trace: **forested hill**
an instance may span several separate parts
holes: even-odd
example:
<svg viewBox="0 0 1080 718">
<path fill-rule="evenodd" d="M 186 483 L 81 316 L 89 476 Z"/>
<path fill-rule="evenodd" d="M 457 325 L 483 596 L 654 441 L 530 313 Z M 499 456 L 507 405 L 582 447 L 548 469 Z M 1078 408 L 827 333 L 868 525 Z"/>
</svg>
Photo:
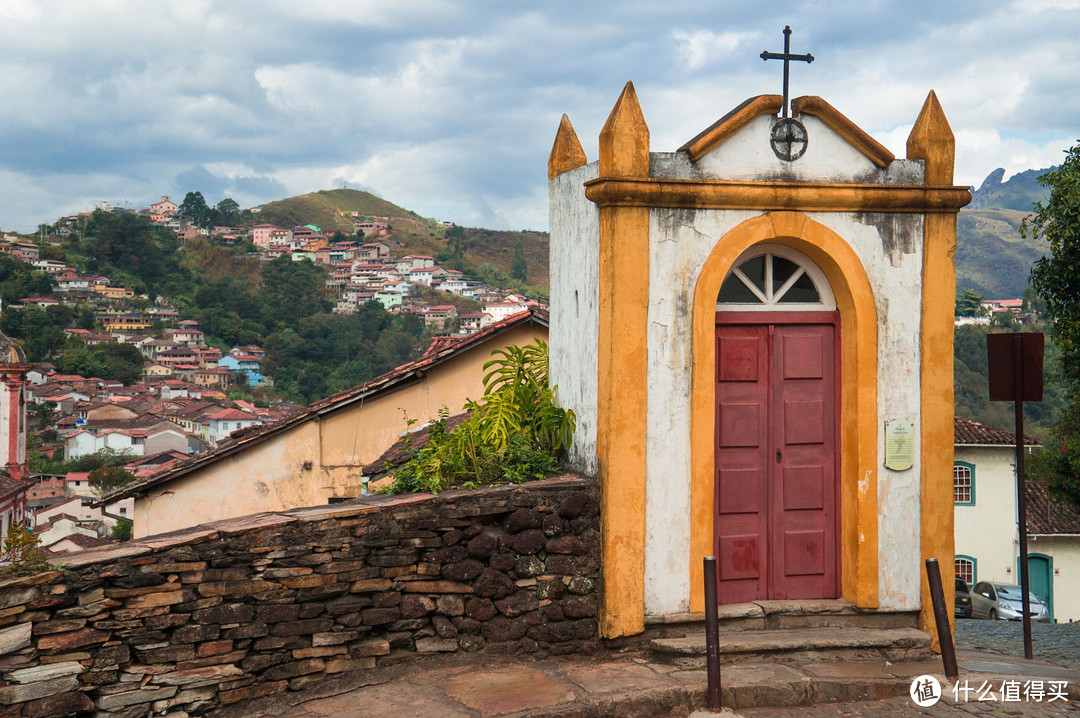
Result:
<svg viewBox="0 0 1080 718">
<path fill-rule="evenodd" d="M 1045 242 L 1021 237 L 1019 229 L 1021 221 L 1031 212 L 1033 204 L 1046 196 L 1046 190 L 1038 184 L 1037 178 L 1049 170 L 1031 170 L 1016 174 L 1006 182 L 1000 182 L 1005 170 L 999 168 L 989 175 L 974 193 L 972 203 L 960 212 L 958 220 L 956 261 L 957 269 L 957 292 L 971 288 L 987 299 L 1020 298 L 1027 286 L 1031 265 L 1049 250 Z"/>
</svg>

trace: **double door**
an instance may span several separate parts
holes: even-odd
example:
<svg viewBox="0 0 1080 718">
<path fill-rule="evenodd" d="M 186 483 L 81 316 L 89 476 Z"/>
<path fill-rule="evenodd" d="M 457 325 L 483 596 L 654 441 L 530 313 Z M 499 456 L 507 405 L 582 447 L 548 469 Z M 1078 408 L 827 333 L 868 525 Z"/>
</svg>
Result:
<svg viewBox="0 0 1080 718">
<path fill-rule="evenodd" d="M 821 313 L 812 318 L 787 317 L 773 323 L 751 317 L 743 323 L 723 323 L 724 313 L 719 313 L 717 329 L 716 423 L 715 444 L 716 499 L 714 523 L 714 552 L 718 560 L 719 602 L 732 603 L 764 599 L 836 598 L 839 594 L 838 575 L 837 398 L 837 327 L 834 313 Z"/>
</svg>

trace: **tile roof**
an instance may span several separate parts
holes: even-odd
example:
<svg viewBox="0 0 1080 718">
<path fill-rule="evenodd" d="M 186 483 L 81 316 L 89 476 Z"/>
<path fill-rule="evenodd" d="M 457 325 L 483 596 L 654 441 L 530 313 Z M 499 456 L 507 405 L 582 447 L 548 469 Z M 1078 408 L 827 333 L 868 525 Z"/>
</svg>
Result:
<svg viewBox="0 0 1080 718">
<path fill-rule="evenodd" d="M 954 444 L 960 445 L 1015 446 L 1015 434 L 1006 430 L 989 427 L 977 422 L 959 417 L 954 417 Z M 1025 445 L 1036 446 L 1042 445 L 1035 437 L 1025 436 Z"/>
<path fill-rule="evenodd" d="M 1080 534 L 1080 511 L 1066 499 L 1054 495 L 1045 485 L 1038 481 L 1030 480 L 1025 482 L 1027 526 L 1029 533 L 1041 535 L 1068 534 Z"/>
<path fill-rule="evenodd" d="M 87 549 L 96 548 L 114 543 L 113 541 L 89 536 L 81 533 L 72 533 L 53 542 L 44 548 L 54 553 L 58 553 L 52 547 L 63 541 L 70 541 L 78 546 L 82 549 Z"/>
<path fill-rule="evenodd" d="M 29 486 L 24 482 L 1 473 L 0 474 L 0 498 L 4 498 L 21 491 L 25 491 Z"/>
<path fill-rule="evenodd" d="M 472 334 L 460 337 L 458 341 L 443 344 L 441 349 L 433 353 L 427 352 L 415 361 L 409 362 L 367 382 L 312 403 L 307 408 L 274 422 L 250 427 L 235 432 L 215 450 L 200 455 L 145 479 L 135 481 L 102 497 L 98 503 L 110 502 L 129 496 L 143 495 L 151 488 L 242 451 L 248 446 L 258 443 L 300 424 L 346 407 L 355 402 L 391 389 L 415 376 L 422 376 L 426 370 L 455 356 L 460 352 L 517 326 L 536 323 L 546 327 L 549 321 L 549 312 L 540 308 L 517 313 Z"/>
</svg>

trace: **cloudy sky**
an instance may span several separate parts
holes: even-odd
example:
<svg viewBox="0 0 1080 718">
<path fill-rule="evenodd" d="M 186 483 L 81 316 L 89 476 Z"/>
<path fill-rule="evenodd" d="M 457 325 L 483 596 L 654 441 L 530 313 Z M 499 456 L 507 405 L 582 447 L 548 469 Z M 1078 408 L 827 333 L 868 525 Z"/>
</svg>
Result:
<svg viewBox="0 0 1080 718">
<path fill-rule="evenodd" d="M 179 201 L 188 190 L 200 190 L 212 204 L 229 195 L 245 206 L 321 189 L 348 187 L 368 190 L 420 214 L 474 227 L 547 229 L 546 161 L 561 113 L 568 113 L 591 160 L 596 158 L 598 132 L 627 79 L 634 81 L 656 151 L 672 151 L 747 97 L 781 91 L 780 63 L 760 60 L 761 50 L 782 50 L 782 27 L 793 26 L 793 52 L 813 52 L 815 63 L 792 68 L 792 96 L 819 94 L 901 157 L 906 137 L 928 90 L 936 89 L 957 137 L 957 183 L 977 184 L 997 166 L 1012 173 L 1055 164 L 1080 135 L 1080 0 L 980 1 L 867 0 L 802 2 L 509 0 L 0 0 L 0 229 L 25 231 L 104 201 L 141 208 L 166 193 Z"/>
</svg>

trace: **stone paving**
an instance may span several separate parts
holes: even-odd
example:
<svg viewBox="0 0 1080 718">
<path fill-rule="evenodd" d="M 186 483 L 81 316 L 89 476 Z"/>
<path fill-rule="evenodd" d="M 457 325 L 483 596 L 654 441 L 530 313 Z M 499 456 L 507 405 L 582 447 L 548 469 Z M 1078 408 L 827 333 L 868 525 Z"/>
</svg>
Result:
<svg viewBox="0 0 1080 718">
<path fill-rule="evenodd" d="M 1019 718 L 1052 718 L 1062 716 L 1080 716 L 1080 708 L 1074 703 L 1033 703 L 967 702 L 956 703 L 948 698 L 931 707 L 919 708 L 908 697 L 875 701 L 825 704 L 787 708 L 765 708 L 745 709 L 729 715 L 747 718 L 921 718 L 928 716 L 939 718 L 965 718 L 969 716 L 1015 716 Z M 699 711 L 693 718 L 704 718 L 715 714 Z"/>
<path fill-rule="evenodd" d="M 1022 624 L 1018 622 L 965 619 L 956 619 L 956 642 L 961 645 L 967 645 L 1012 656 L 1023 656 L 1023 637 Z M 1032 623 L 1033 656 L 1080 669 L 1080 623 L 1051 624 Z"/>
</svg>

